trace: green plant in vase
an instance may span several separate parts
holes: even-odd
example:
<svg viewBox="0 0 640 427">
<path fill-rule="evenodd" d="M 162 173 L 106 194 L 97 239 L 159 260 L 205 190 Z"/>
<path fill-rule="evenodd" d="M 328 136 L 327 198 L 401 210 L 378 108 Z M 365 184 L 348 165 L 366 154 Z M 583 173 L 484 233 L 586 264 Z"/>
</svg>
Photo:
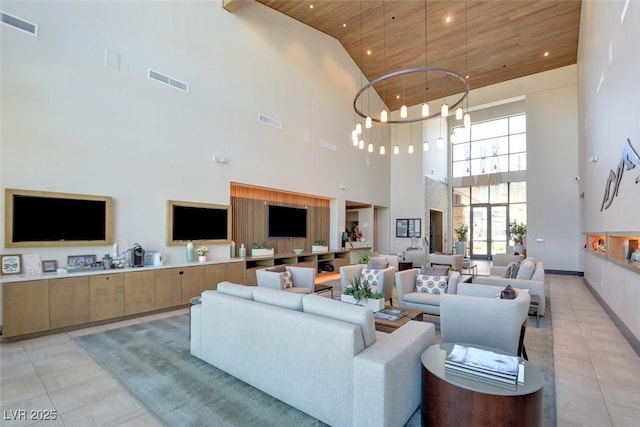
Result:
<svg viewBox="0 0 640 427">
<path fill-rule="evenodd" d="M 358 263 L 361 264 L 368 264 L 371 254 L 368 252 L 361 252 L 358 256 Z"/>
<path fill-rule="evenodd" d="M 522 245 L 524 237 L 527 231 L 527 225 L 521 222 L 519 223 L 515 220 L 511 222 L 507 231 L 507 236 L 516 244 Z"/>
<path fill-rule="evenodd" d="M 357 303 L 363 300 L 365 301 L 369 298 L 376 299 L 384 299 L 384 294 L 379 292 L 374 292 L 371 286 L 366 279 L 359 277 L 355 277 L 345 289 L 343 294 L 352 296 Z"/>
</svg>

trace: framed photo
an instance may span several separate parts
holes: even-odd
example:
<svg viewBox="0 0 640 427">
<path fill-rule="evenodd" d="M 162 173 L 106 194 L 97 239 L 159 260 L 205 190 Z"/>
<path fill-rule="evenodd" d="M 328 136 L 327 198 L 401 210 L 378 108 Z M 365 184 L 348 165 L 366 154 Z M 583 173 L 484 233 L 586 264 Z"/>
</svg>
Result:
<svg viewBox="0 0 640 427">
<path fill-rule="evenodd" d="M 400 237 L 409 238 L 413 237 L 420 238 L 421 236 L 421 218 L 413 218 L 411 219 L 396 219 L 396 237 Z"/>
<path fill-rule="evenodd" d="M 42 262 L 42 271 L 45 272 L 53 272 L 57 271 L 58 265 L 58 264 L 57 260 L 45 260 L 43 261 Z"/>
<path fill-rule="evenodd" d="M 90 266 L 95 263 L 97 258 L 96 255 L 73 255 L 67 257 L 67 263 L 69 267 L 77 267 Z"/>
<path fill-rule="evenodd" d="M 42 265 L 40 256 L 35 254 L 27 254 L 23 256 L 23 272 L 30 275 L 37 274 L 42 274 Z"/>
<path fill-rule="evenodd" d="M 0 261 L 1 265 L 1 274 L 5 275 L 6 274 L 20 274 L 22 270 L 22 258 L 20 254 L 15 255 L 1 255 Z"/>
</svg>

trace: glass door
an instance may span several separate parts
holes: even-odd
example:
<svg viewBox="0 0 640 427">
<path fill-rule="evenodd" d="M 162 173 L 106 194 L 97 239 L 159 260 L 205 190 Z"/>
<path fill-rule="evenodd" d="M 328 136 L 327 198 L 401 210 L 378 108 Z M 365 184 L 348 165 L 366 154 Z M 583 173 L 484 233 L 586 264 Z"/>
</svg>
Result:
<svg viewBox="0 0 640 427">
<path fill-rule="evenodd" d="M 507 221 L 507 205 L 473 205 L 471 211 L 471 257 L 478 258 L 489 258 L 496 253 L 506 253 L 506 249 L 507 241 L 506 237 Z"/>
</svg>

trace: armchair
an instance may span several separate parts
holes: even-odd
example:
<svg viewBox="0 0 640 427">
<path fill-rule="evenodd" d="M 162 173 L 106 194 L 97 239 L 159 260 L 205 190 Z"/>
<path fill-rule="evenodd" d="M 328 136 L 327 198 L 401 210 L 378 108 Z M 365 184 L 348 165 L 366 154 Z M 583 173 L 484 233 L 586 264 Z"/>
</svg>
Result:
<svg viewBox="0 0 640 427">
<path fill-rule="evenodd" d="M 440 311 L 441 343 L 462 343 L 483 345 L 507 352 L 513 355 L 518 355 L 523 324 L 527 320 L 530 301 L 530 295 L 526 289 L 516 289 L 516 299 L 500 299 L 499 295 L 504 287 L 462 283 L 458 287 L 457 295 L 443 294 L 440 300 Z"/>
<path fill-rule="evenodd" d="M 426 314 L 433 315 L 440 315 L 441 310 L 440 306 L 440 302 L 442 294 L 434 293 L 427 293 L 419 292 L 416 287 L 418 276 L 421 271 L 418 267 L 411 269 L 395 273 L 395 277 L 396 293 L 399 306 L 419 310 Z M 448 276 L 446 294 L 454 294 L 457 292 L 458 283 L 460 279 L 460 273 L 456 271 L 449 272 Z"/>
<path fill-rule="evenodd" d="M 364 264 L 357 264 L 340 267 L 340 280 L 343 293 L 345 289 L 354 279 L 360 277 L 365 270 L 367 272 L 376 276 L 373 284 L 370 279 L 370 284 L 375 285 L 377 292 L 382 292 L 385 296 L 385 300 L 389 300 L 391 305 L 393 305 L 393 292 L 395 267 L 391 266 L 381 269 L 370 269 Z M 370 273 L 374 271 L 378 273 Z"/>
<path fill-rule="evenodd" d="M 502 276 L 505 271 L 507 266 L 512 262 L 519 260 L 521 261 L 524 259 L 524 255 L 503 254 L 494 254 L 492 258 L 492 264 L 490 267 L 490 276 Z"/>
<path fill-rule="evenodd" d="M 314 292 L 316 271 L 314 268 L 290 266 L 286 266 L 282 272 L 282 268 L 268 268 L 256 270 L 257 284 L 260 287 L 265 287 L 297 293 L 308 294 Z M 290 273 L 291 285 L 288 286 L 285 276 L 285 272 Z"/>
<path fill-rule="evenodd" d="M 454 255 L 438 254 L 432 253 L 428 255 L 427 264 L 432 266 L 439 265 L 446 265 L 455 267 L 456 271 L 462 271 L 464 255 Z"/>
</svg>

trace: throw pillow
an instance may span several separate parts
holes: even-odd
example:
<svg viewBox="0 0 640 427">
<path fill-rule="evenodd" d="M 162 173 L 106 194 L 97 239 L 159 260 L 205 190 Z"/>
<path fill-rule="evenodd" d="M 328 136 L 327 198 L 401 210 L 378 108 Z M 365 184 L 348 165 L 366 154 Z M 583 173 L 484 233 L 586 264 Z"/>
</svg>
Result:
<svg viewBox="0 0 640 427">
<path fill-rule="evenodd" d="M 388 264 L 388 259 L 385 257 L 370 257 L 368 263 L 366 267 L 368 269 L 384 269 L 388 267 L 389 263 Z"/>
<path fill-rule="evenodd" d="M 293 287 L 293 282 L 291 273 L 288 271 L 284 271 L 282 274 L 283 287 L 286 289 L 287 288 Z"/>
<path fill-rule="evenodd" d="M 383 275 L 383 271 L 379 269 L 372 269 L 364 268 L 361 273 L 361 280 L 365 281 L 371 286 L 380 286 L 382 279 Z"/>
<path fill-rule="evenodd" d="M 416 281 L 416 292 L 435 294 L 441 294 L 446 293 L 448 284 L 448 276 L 438 276 L 418 275 Z"/>
<path fill-rule="evenodd" d="M 421 275 L 430 276 L 446 276 L 448 275 L 449 267 L 445 266 L 433 266 L 429 267 L 425 266 L 422 266 L 421 269 L 420 273 Z"/>
<path fill-rule="evenodd" d="M 517 279 L 521 279 L 530 280 L 535 270 L 535 265 L 532 261 L 528 260 L 522 262 L 516 276 Z"/>
<path fill-rule="evenodd" d="M 286 270 L 286 266 L 284 265 L 279 265 L 277 266 L 266 268 L 266 271 L 275 272 L 285 272 Z"/>
<path fill-rule="evenodd" d="M 519 259 L 508 264 L 504 272 L 502 277 L 505 278 L 516 278 L 519 270 L 520 268 L 521 262 Z"/>
<path fill-rule="evenodd" d="M 516 297 L 516 292 L 514 288 L 510 285 L 507 285 L 504 290 L 501 291 L 500 298 L 503 299 L 515 299 Z"/>
</svg>

